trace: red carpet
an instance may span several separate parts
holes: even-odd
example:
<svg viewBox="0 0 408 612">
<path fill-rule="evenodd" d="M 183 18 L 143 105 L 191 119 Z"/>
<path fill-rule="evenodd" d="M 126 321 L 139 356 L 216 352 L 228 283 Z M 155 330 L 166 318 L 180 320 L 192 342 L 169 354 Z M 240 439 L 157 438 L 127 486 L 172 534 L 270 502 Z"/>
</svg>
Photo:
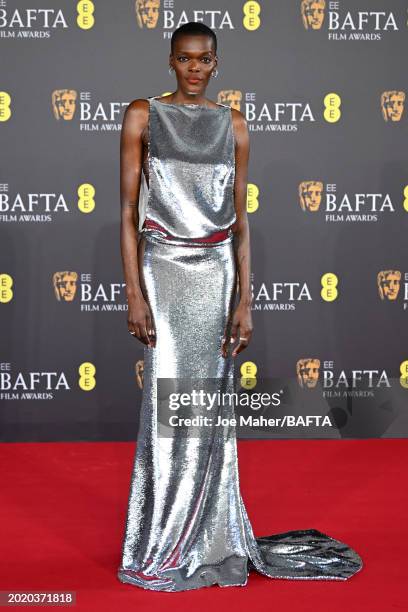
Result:
<svg viewBox="0 0 408 612">
<path fill-rule="evenodd" d="M 288 610 L 357 611 L 372 611 L 408 610 L 408 597 L 405 582 L 405 549 L 408 545 L 406 512 L 408 505 L 408 445 L 406 439 L 390 440 L 313 440 L 239 441 L 239 460 L 242 495 L 257 536 L 301 528 L 316 528 L 347 543 L 359 552 L 365 564 L 364 568 L 348 581 L 303 581 L 270 579 L 255 572 L 250 572 L 247 587 L 213 587 L 182 593 L 156 593 L 121 583 L 115 578 L 120 555 L 135 443 L 25 443 L 0 445 L 2 474 L 0 590 L 76 590 L 77 604 L 70 609 L 90 612 L 147 610 L 154 612 L 164 606 L 166 611 L 236 609 L 250 612 L 266 608 L 279 612 Z M 18 609 L 36 609 L 20 605 Z"/>
</svg>

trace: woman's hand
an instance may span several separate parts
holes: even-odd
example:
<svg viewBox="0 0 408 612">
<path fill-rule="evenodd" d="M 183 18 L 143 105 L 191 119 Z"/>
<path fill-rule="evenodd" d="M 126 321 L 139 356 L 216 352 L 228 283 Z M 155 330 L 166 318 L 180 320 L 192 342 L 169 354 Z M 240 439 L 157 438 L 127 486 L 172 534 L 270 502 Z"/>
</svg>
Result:
<svg viewBox="0 0 408 612">
<path fill-rule="evenodd" d="M 238 337 L 238 344 L 233 348 L 232 357 L 234 357 L 248 346 L 250 342 L 253 329 L 252 321 L 251 306 L 240 302 L 236 308 L 231 319 L 226 326 L 222 343 L 222 353 L 223 357 L 228 357 L 228 347 L 234 344 Z M 229 325 L 231 330 L 228 332 Z"/>
<path fill-rule="evenodd" d="M 156 346 L 156 335 L 155 331 L 149 306 L 143 297 L 128 300 L 128 331 L 146 345 L 152 348 Z"/>
</svg>

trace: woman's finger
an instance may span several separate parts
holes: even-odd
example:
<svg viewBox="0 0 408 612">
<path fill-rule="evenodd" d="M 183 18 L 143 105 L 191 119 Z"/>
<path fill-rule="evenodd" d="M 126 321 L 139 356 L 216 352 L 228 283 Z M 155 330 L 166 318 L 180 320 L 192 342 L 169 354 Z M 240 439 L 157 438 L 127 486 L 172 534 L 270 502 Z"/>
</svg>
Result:
<svg viewBox="0 0 408 612">
<path fill-rule="evenodd" d="M 145 344 L 150 347 L 151 345 L 150 337 L 149 337 L 147 325 L 145 324 L 143 325 L 141 325 L 141 338 L 144 344 Z"/>
<path fill-rule="evenodd" d="M 244 335 L 239 337 L 239 341 L 237 346 L 233 349 L 232 356 L 234 357 L 242 351 L 247 347 L 249 343 L 249 339 Z"/>
<path fill-rule="evenodd" d="M 230 333 L 229 332 L 230 330 L 231 320 L 230 320 L 226 323 L 223 336 L 221 343 L 221 349 L 223 357 L 226 357 L 228 353 L 228 345 L 230 337 Z"/>
<path fill-rule="evenodd" d="M 136 336 L 143 344 L 148 345 L 148 342 L 146 338 L 145 331 L 145 326 L 142 324 L 136 324 L 135 326 L 136 332 Z"/>
<path fill-rule="evenodd" d="M 232 323 L 231 328 L 230 341 L 230 345 L 234 344 L 236 341 L 238 334 L 238 332 L 239 324 L 235 323 Z"/>
<path fill-rule="evenodd" d="M 146 317 L 146 327 L 150 342 L 150 345 L 154 347 L 156 343 L 156 336 L 155 329 L 153 324 L 151 315 L 149 313 Z"/>
<path fill-rule="evenodd" d="M 128 332 L 134 337 L 136 337 L 136 331 L 135 326 L 132 322 L 128 321 Z"/>
</svg>

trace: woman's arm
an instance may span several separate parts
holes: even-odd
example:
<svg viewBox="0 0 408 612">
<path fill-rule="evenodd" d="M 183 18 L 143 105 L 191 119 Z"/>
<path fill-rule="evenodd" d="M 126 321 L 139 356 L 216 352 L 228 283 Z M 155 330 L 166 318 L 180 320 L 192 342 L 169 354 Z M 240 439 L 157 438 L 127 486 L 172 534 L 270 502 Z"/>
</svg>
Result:
<svg viewBox="0 0 408 612">
<path fill-rule="evenodd" d="M 144 298 L 140 284 L 138 264 L 138 231 L 139 219 L 138 202 L 140 189 L 143 155 L 143 146 L 142 135 L 148 121 L 148 101 L 140 99 L 129 104 L 125 111 L 122 126 L 120 145 L 120 194 L 121 214 L 120 239 L 122 262 L 128 302 L 128 330 L 146 345 L 153 346 L 149 337 L 150 330 L 154 331 L 150 309 Z"/>
<path fill-rule="evenodd" d="M 248 346 L 251 338 L 253 328 L 252 324 L 251 305 L 252 301 L 251 282 L 250 237 L 247 210 L 247 182 L 249 151 L 249 135 L 246 120 L 243 114 L 235 109 L 232 109 L 232 116 L 235 141 L 235 166 L 234 203 L 236 214 L 236 222 L 232 225 L 234 250 L 239 280 L 239 303 L 232 316 L 230 334 L 226 328 L 223 341 L 223 355 L 227 356 L 228 346 L 232 344 L 238 339 L 238 343 L 233 350 L 232 355 L 234 357 Z"/>
</svg>

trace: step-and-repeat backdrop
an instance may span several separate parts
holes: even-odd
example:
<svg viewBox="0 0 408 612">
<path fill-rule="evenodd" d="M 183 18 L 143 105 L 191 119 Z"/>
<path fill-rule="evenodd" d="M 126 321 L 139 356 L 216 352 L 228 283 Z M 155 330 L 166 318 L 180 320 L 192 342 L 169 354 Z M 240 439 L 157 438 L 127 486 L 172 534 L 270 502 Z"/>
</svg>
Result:
<svg viewBox="0 0 408 612">
<path fill-rule="evenodd" d="M 0 437 L 3 441 L 136 439 L 143 384 L 143 345 L 128 333 L 126 296 L 120 254 L 119 145 L 123 112 L 132 99 L 173 92 L 176 84 L 167 67 L 172 31 L 187 21 L 201 21 L 213 28 L 218 37 L 219 75 L 210 82 L 207 97 L 237 108 L 247 117 L 251 143 L 247 204 L 251 233 L 254 332 L 250 346 L 236 358 L 236 372 L 248 390 L 275 388 L 282 402 L 271 411 L 258 409 L 251 433 L 257 437 L 405 437 L 408 433 L 408 272 L 407 243 L 408 215 L 407 94 L 408 2 L 400 0 L 279 0 L 265 2 L 228 0 L 46 1 L 0 2 L 0 132 L 1 136 L 0 193 L 0 300 L 1 322 L 0 371 L 1 388 Z M 264 418 L 277 417 L 265 426 Z"/>
</svg>

